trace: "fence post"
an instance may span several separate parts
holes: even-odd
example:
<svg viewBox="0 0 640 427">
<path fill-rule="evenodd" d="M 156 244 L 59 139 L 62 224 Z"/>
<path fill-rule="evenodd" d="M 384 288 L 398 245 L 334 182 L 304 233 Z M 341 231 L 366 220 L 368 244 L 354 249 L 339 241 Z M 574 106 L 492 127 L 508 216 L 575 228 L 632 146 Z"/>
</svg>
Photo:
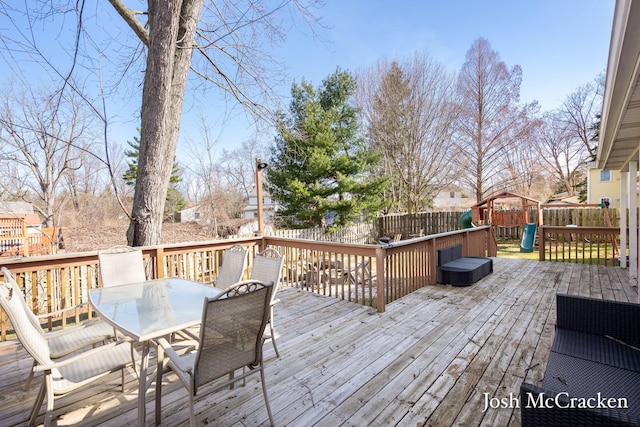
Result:
<svg viewBox="0 0 640 427">
<path fill-rule="evenodd" d="M 497 257 L 497 244 L 495 230 L 493 224 L 486 229 L 485 233 L 486 233 L 485 237 L 487 242 L 487 252 L 488 250 L 487 256 L 492 257 Z"/>
<path fill-rule="evenodd" d="M 164 259 L 164 253 L 163 248 L 156 248 L 154 252 L 155 252 L 156 264 L 156 271 L 157 277 L 155 278 L 164 278 L 166 275 Z"/>
<path fill-rule="evenodd" d="M 436 239 L 432 240 L 429 240 L 427 244 L 428 273 L 428 285 L 437 285 L 436 278 L 437 262 L 436 243 L 435 245 Z"/>
<path fill-rule="evenodd" d="M 385 281 L 386 279 L 385 270 L 386 248 L 378 246 L 376 249 L 376 278 L 377 276 L 376 285 L 376 306 L 379 313 L 385 312 L 386 295 L 385 294 Z"/>
<path fill-rule="evenodd" d="M 545 261 L 546 236 L 545 229 L 544 231 L 545 226 L 540 226 L 538 230 L 538 235 L 539 243 L 538 241 L 539 249 L 539 261 Z"/>
</svg>

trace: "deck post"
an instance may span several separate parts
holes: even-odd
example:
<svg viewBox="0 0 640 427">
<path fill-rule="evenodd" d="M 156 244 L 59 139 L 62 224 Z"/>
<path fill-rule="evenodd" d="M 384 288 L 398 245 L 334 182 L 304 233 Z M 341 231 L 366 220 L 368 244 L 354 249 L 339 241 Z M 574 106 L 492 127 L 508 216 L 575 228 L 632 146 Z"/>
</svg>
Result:
<svg viewBox="0 0 640 427">
<path fill-rule="evenodd" d="M 636 195 L 636 189 L 638 173 L 638 161 L 629 161 L 629 172 L 628 187 L 627 191 L 629 195 L 628 205 L 629 213 L 629 227 L 630 231 L 629 240 L 629 276 L 630 284 L 637 285 L 638 281 L 638 225 Z"/>
<path fill-rule="evenodd" d="M 626 171 L 621 171 L 621 186 L 620 191 L 621 195 L 620 208 L 619 213 L 620 211 L 620 251 L 619 255 L 620 265 L 623 268 L 627 268 L 627 217 L 628 203 L 629 197 L 628 188 L 629 173 Z"/>
<path fill-rule="evenodd" d="M 155 249 L 156 269 L 157 278 L 162 278 L 166 277 L 166 274 L 164 262 L 164 251 L 162 247 L 159 247 Z"/>
<path fill-rule="evenodd" d="M 385 311 L 385 304 L 386 300 L 385 289 L 385 282 L 386 278 L 385 271 L 386 249 L 379 245 L 376 249 L 376 278 L 377 276 L 376 285 L 376 304 L 377 310 L 380 314 Z"/>
</svg>

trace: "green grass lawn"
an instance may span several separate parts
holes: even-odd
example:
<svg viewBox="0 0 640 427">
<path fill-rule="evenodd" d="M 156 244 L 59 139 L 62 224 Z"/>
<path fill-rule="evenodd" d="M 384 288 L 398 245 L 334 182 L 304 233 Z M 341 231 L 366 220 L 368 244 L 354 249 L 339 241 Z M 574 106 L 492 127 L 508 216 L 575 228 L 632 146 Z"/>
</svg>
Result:
<svg viewBox="0 0 640 427">
<path fill-rule="evenodd" d="M 585 247 L 579 246 L 576 253 L 575 246 L 571 249 L 571 254 L 568 247 L 565 251 L 565 258 L 566 262 L 589 263 L 608 265 L 616 265 L 616 261 L 612 261 L 613 255 L 609 246 L 607 253 L 598 254 L 596 245 L 590 249 L 587 244 Z M 539 260 L 539 254 L 538 247 L 533 247 L 533 252 L 525 253 L 520 252 L 520 241 L 499 240 L 497 247 L 497 257 L 523 259 Z M 553 260 L 553 257 L 548 260 Z M 560 247 L 558 250 L 562 250 Z M 584 260 L 581 258 L 584 256 Z"/>
<path fill-rule="evenodd" d="M 536 247 L 533 248 L 533 252 L 520 252 L 520 241 L 499 240 L 497 247 L 497 257 L 510 258 L 539 260 L 538 248 Z"/>
</svg>

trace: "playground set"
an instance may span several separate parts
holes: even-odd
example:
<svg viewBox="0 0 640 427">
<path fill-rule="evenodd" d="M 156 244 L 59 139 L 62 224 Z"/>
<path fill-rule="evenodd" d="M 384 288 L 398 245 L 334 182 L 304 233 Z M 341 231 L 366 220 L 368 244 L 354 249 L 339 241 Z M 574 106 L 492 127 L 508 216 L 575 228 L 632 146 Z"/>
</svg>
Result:
<svg viewBox="0 0 640 427">
<path fill-rule="evenodd" d="M 520 253 L 533 252 L 536 241 L 538 227 L 543 225 L 543 209 L 564 208 L 590 208 L 597 207 L 602 209 L 606 227 L 612 226 L 607 206 L 599 204 L 543 204 L 539 201 L 520 195 L 508 192 L 502 192 L 479 202 L 461 216 L 459 221 L 463 228 L 469 228 L 481 225 L 492 225 L 492 239 L 497 245 L 497 235 L 496 231 L 498 227 L 522 227 L 522 237 L 520 247 Z M 617 245 L 612 235 L 612 244 L 615 252 L 617 252 Z"/>
<path fill-rule="evenodd" d="M 536 233 L 538 224 L 542 224 L 541 207 L 541 202 L 524 196 L 508 192 L 501 192 L 485 199 L 474 205 L 460 219 L 461 225 L 465 228 L 481 225 L 492 225 L 492 231 L 491 235 L 497 245 L 497 227 L 523 227 L 522 239 L 520 247 L 520 252 L 532 252 L 534 246 Z"/>
</svg>

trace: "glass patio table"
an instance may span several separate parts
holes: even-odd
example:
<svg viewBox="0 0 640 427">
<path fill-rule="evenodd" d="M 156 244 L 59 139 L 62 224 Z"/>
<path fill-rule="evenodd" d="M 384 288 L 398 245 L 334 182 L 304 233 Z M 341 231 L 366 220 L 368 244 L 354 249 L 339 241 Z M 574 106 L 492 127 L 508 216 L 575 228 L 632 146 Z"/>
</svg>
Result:
<svg viewBox="0 0 640 427">
<path fill-rule="evenodd" d="M 200 324 L 204 299 L 217 296 L 224 291 L 193 281 L 177 278 L 163 278 L 149 281 L 89 290 L 89 300 L 96 313 L 124 335 L 142 344 L 140 367 L 138 405 L 138 424 L 144 427 L 146 415 L 145 411 L 149 354 L 150 345 L 153 340 Z M 158 350 L 158 366 L 156 382 L 161 381 L 163 355 Z M 156 399 L 156 425 L 159 421 L 158 399 Z"/>
</svg>

